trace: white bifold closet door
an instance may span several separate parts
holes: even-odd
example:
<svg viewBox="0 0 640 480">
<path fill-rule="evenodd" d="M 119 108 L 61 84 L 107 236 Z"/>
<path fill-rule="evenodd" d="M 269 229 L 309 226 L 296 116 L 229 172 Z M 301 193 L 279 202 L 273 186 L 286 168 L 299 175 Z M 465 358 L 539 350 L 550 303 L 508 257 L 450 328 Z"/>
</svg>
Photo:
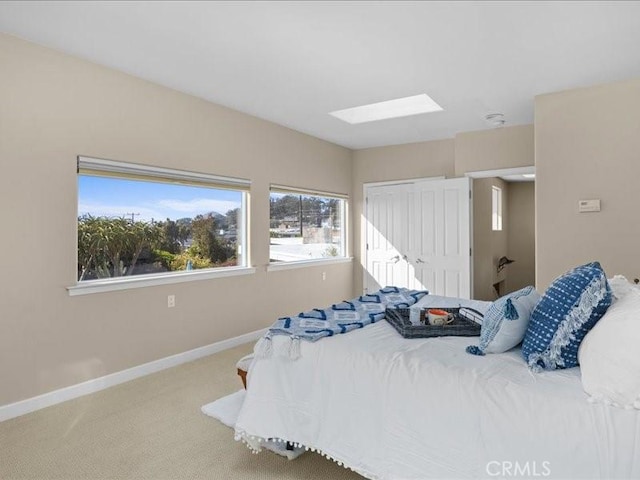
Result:
<svg viewBox="0 0 640 480">
<path fill-rule="evenodd" d="M 427 289 L 431 294 L 470 298 L 471 288 L 470 209 L 470 181 L 467 177 L 444 180 L 431 180 L 412 183 L 367 187 L 365 191 L 365 262 L 364 283 L 365 291 L 371 292 L 388 285 L 418 289 Z"/>
</svg>

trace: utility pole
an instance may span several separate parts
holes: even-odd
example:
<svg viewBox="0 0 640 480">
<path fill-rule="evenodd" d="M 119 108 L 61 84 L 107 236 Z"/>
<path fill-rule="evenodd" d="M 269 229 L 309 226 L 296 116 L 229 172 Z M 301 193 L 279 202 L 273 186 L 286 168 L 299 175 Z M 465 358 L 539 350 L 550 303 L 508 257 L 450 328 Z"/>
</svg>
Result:
<svg viewBox="0 0 640 480">
<path fill-rule="evenodd" d="M 300 236 L 303 237 L 303 216 L 302 207 L 303 209 L 302 195 L 300 195 L 299 198 L 299 214 L 300 232 Z"/>
<path fill-rule="evenodd" d="M 333 219 L 332 208 L 330 204 L 329 207 L 329 223 L 328 221 L 329 226 L 330 244 L 333 244 Z"/>
<path fill-rule="evenodd" d="M 127 216 L 131 216 L 131 223 L 134 223 L 135 221 L 135 216 L 139 216 L 141 214 L 139 213 L 126 213 L 123 215 Z"/>
</svg>

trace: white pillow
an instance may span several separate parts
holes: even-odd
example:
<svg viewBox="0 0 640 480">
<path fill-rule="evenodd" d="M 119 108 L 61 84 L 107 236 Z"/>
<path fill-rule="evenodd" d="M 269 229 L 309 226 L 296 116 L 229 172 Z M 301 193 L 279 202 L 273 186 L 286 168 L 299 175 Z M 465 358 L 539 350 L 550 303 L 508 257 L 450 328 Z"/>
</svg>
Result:
<svg viewBox="0 0 640 480">
<path fill-rule="evenodd" d="M 639 286 L 631 283 L 624 276 L 620 275 L 616 275 L 608 281 L 613 294 L 616 299 L 620 299 L 630 291 L 639 289 Z"/>
<path fill-rule="evenodd" d="M 583 388 L 592 397 L 591 401 L 599 401 L 619 407 L 630 409 L 640 409 L 640 333 L 640 290 L 632 288 L 614 303 L 584 339 L 579 349 L 578 355 L 581 371 Z"/>
</svg>

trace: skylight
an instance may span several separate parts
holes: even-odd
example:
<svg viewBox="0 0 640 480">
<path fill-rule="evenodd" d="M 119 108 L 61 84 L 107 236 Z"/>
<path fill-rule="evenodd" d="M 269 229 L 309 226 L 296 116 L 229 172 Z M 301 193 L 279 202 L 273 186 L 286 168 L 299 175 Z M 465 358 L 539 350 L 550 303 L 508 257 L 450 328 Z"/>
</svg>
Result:
<svg viewBox="0 0 640 480">
<path fill-rule="evenodd" d="M 444 110 L 435 101 L 425 94 L 418 95 L 407 97 L 356 107 L 330 112 L 331 115 L 344 121 L 351 124 L 356 124 L 386 119 L 402 117 L 440 111 Z"/>
</svg>

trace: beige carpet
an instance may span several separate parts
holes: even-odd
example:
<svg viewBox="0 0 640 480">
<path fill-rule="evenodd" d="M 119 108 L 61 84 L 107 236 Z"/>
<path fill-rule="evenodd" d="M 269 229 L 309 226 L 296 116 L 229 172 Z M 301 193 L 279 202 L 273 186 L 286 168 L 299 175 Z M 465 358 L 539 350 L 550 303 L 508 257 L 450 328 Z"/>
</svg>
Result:
<svg viewBox="0 0 640 480">
<path fill-rule="evenodd" d="M 87 396 L 0 423 L 0 479 L 261 479 L 336 479 L 363 480 L 360 476 L 314 453 L 307 452 L 292 462 L 269 451 L 254 455 L 242 444 L 233 440 L 233 431 L 216 420 L 201 413 L 201 406 L 241 388 L 241 383 L 235 372 L 235 362 L 250 351 L 252 345 L 244 345 L 196 361 L 142 378 Z"/>
</svg>

